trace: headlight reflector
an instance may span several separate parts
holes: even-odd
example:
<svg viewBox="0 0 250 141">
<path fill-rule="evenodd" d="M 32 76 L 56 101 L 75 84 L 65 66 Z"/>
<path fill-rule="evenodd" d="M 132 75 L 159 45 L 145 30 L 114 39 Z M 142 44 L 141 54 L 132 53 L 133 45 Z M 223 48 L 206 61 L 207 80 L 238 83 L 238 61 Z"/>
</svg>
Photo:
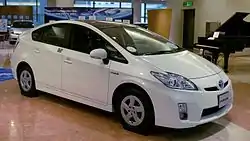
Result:
<svg viewBox="0 0 250 141">
<path fill-rule="evenodd" d="M 151 74 L 160 81 L 166 86 L 173 89 L 188 90 L 198 90 L 197 86 L 192 82 L 186 78 L 180 75 L 172 73 L 167 72 L 163 73 L 162 73 L 151 71 Z"/>
</svg>

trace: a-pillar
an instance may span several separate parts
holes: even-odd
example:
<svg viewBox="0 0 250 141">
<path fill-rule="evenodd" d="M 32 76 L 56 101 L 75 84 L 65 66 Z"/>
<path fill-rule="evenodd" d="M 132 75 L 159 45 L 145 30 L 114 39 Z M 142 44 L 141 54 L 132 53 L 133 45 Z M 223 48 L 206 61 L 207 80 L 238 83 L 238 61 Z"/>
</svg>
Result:
<svg viewBox="0 0 250 141">
<path fill-rule="evenodd" d="M 141 0 L 132 0 L 132 4 L 133 10 L 134 16 L 133 14 L 134 23 L 139 22 L 141 22 Z"/>
<path fill-rule="evenodd" d="M 170 35 L 169 39 L 179 45 L 182 45 L 182 32 L 183 28 L 182 23 L 182 4 L 183 0 L 167 0 L 167 7 L 172 9 L 172 21 L 171 26 Z"/>
<path fill-rule="evenodd" d="M 48 7 L 73 7 L 74 5 L 74 0 L 48 0 L 47 3 Z"/>
</svg>

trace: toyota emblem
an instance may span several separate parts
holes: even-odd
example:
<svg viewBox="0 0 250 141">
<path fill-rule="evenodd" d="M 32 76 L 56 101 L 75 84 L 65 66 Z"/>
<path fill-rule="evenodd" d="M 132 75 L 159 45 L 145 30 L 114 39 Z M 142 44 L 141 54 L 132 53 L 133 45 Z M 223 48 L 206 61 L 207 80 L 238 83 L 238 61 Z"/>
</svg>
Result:
<svg viewBox="0 0 250 141">
<path fill-rule="evenodd" d="M 219 88 L 222 89 L 224 88 L 224 83 L 221 79 L 218 84 Z"/>
</svg>

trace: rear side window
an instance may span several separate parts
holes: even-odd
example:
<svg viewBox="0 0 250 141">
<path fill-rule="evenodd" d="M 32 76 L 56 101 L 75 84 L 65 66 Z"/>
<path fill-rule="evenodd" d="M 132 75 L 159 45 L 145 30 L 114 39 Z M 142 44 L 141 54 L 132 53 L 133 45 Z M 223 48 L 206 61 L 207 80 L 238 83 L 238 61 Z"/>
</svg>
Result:
<svg viewBox="0 0 250 141">
<path fill-rule="evenodd" d="M 61 47 L 68 48 L 69 38 L 70 26 L 67 24 L 52 24 L 54 25 L 50 25 L 37 30 L 32 33 L 32 38 L 34 41 L 38 41 L 44 43 Z"/>
<path fill-rule="evenodd" d="M 39 29 L 32 32 L 32 40 L 37 41 L 41 41 L 42 36 L 42 32 L 43 33 L 41 29 Z"/>
</svg>

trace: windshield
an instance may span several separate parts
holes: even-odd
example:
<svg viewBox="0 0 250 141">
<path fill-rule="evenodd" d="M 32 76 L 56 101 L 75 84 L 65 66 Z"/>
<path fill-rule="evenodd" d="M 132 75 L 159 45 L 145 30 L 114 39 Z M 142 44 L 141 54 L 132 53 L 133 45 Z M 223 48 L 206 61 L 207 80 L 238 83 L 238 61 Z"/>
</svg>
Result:
<svg viewBox="0 0 250 141">
<path fill-rule="evenodd" d="M 165 38 L 155 33 L 149 31 L 140 27 L 128 27 L 124 26 L 126 27 L 112 27 L 101 29 L 106 34 L 113 39 L 128 51 L 133 54 L 136 55 L 152 55 L 161 54 L 172 53 L 182 51 L 185 49 L 179 47 Z"/>
<path fill-rule="evenodd" d="M 33 28 L 34 26 L 32 22 L 25 22 L 21 21 L 23 22 L 14 22 L 12 26 L 14 28 Z"/>
</svg>

